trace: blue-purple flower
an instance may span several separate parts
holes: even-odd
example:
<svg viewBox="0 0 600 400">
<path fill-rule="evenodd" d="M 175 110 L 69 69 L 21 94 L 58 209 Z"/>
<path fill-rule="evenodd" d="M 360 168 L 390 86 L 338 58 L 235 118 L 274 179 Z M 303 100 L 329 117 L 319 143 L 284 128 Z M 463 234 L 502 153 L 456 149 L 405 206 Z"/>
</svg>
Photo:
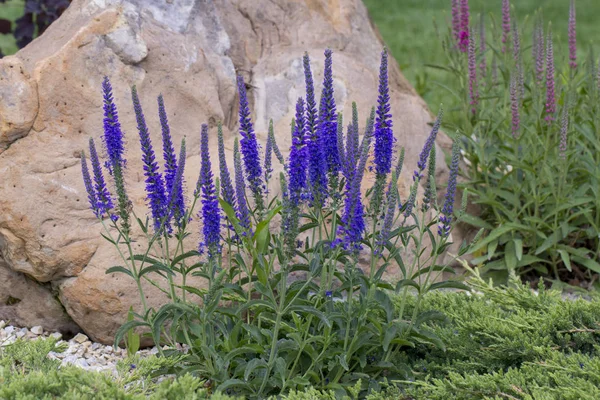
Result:
<svg viewBox="0 0 600 400">
<path fill-rule="evenodd" d="M 372 135 L 367 133 L 364 138 L 361 147 L 361 152 L 359 160 L 354 172 L 352 174 L 352 179 L 347 187 L 344 205 L 344 212 L 342 216 L 342 231 L 344 234 L 344 245 L 346 249 L 357 253 L 362 247 L 361 243 L 365 229 L 364 214 L 364 207 L 362 203 L 360 188 L 368 157 L 370 143 Z"/>
<path fill-rule="evenodd" d="M 208 126 L 204 123 L 201 128 L 201 164 L 200 181 L 202 196 L 202 207 L 203 229 L 204 243 L 199 247 L 207 247 L 209 259 L 214 259 L 220 252 L 220 212 L 216 190 L 213 180 L 208 143 Z"/>
<path fill-rule="evenodd" d="M 446 237 L 449 235 L 451 228 L 451 224 L 453 216 L 453 210 L 457 186 L 457 180 L 459 164 L 460 152 L 458 143 L 454 142 L 452 149 L 452 157 L 446 195 L 440 218 L 439 217 L 440 223 L 438 227 L 438 235 L 442 237 Z"/>
<path fill-rule="evenodd" d="M 310 67 L 310 59 L 306 52 L 303 59 L 306 89 L 306 137 L 305 141 L 307 150 L 308 162 L 308 178 L 311 189 L 311 193 L 313 200 L 319 200 L 324 198 L 326 194 L 327 184 L 326 168 L 323 162 L 324 157 L 317 127 L 317 114 L 312 73 Z"/>
<path fill-rule="evenodd" d="M 307 159 L 305 143 L 305 132 L 306 128 L 304 114 L 304 99 L 298 98 L 296 105 L 296 116 L 294 122 L 291 148 L 290 149 L 288 174 L 289 176 L 289 186 L 290 198 L 292 202 L 299 202 L 306 188 L 307 168 Z"/>
<path fill-rule="evenodd" d="M 140 140 L 142 152 L 142 159 L 144 166 L 147 198 L 153 219 L 155 232 L 160 232 L 162 228 L 168 226 L 167 221 L 168 217 L 167 202 L 164 182 L 157 163 L 143 112 L 135 86 L 133 86 L 131 92 Z"/>
<path fill-rule="evenodd" d="M 419 159 L 417 163 L 417 170 L 414 171 L 413 177 L 413 181 L 416 181 L 422 179 L 422 174 L 426 167 L 428 158 L 431 152 L 431 148 L 434 146 L 436 137 L 440 127 L 443 116 L 443 109 L 440 109 L 437 117 L 432 129 L 420 154 Z"/>
<path fill-rule="evenodd" d="M 177 160 L 171 137 L 170 129 L 162 95 L 159 95 L 158 99 L 159 117 L 161 125 L 163 148 L 163 155 L 165 162 L 165 166 L 164 170 L 165 176 L 165 185 L 166 193 L 171 194 L 173 190 L 178 167 Z M 183 181 L 176 188 L 172 204 L 169 204 L 168 215 L 168 219 L 175 217 L 175 223 L 180 227 L 182 222 L 181 218 L 185 215 L 185 206 L 183 192 Z M 169 224 L 168 220 L 164 223 Z"/>
<path fill-rule="evenodd" d="M 90 158 L 94 179 L 94 190 L 97 203 L 95 209 L 92 208 L 100 219 L 105 215 L 109 215 L 109 210 L 113 208 L 112 200 L 103 175 L 102 169 L 94 142 L 91 137 L 89 141 Z"/>
<path fill-rule="evenodd" d="M 246 189 L 242 167 L 242 163 L 238 140 L 236 137 L 234 144 L 234 162 L 235 184 L 237 205 L 236 212 L 237 217 L 240 222 L 240 226 L 249 234 L 250 224 L 250 215 L 245 194 Z"/>
<path fill-rule="evenodd" d="M 390 110 L 390 102 L 388 79 L 388 56 L 387 49 L 384 49 L 381 54 L 381 59 L 379 81 L 379 86 L 378 103 L 376 111 L 374 155 L 374 160 L 376 167 L 376 174 L 379 176 L 385 176 L 391 171 L 393 148 L 394 140 Z"/>
<path fill-rule="evenodd" d="M 173 211 L 173 216 L 175 221 L 179 221 L 178 226 L 184 225 L 185 219 L 185 207 L 174 206 L 179 200 L 179 195 L 183 190 L 183 175 L 185 167 L 186 157 L 186 149 L 185 138 L 182 139 L 177 169 L 174 176 L 173 185 L 170 191 L 167 193 L 168 197 L 168 209 Z"/>
<path fill-rule="evenodd" d="M 113 165 L 118 162 L 121 167 L 123 167 L 125 163 L 123 156 L 124 151 L 123 136 L 118 117 L 116 106 L 113 99 L 112 88 L 108 77 L 104 77 L 102 84 L 104 117 L 103 121 L 104 135 L 104 144 L 105 144 L 109 160 L 107 161 L 106 166 L 112 175 L 113 169 Z"/>
<path fill-rule="evenodd" d="M 320 105 L 318 119 L 318 136 L 321 143 L 322 152 L 324 154 L 328 172 L 333 175 L 337 174 L 340 169 L 340 161 L 337 143 L 337 116 L 333 85 L 332 68 L 332 51 L 328 49 L 325 52 L 325 63 L 323 87 L 321 95 Z"/>
<path fill-rule="evenodd" d="M 98 206 L 98 203 L 95 191 L 92 182 L 87 163 L 86 157 L 83 151 L 81 157 L 81 162 L 82 174 L 86 191 L 88 195 L 88 200 L 90 204 L 90 207 L 96 216 L 96 217 L 100 218 L 100 214 Z"/>
<path fill-rule="evenodd" d="M 227 164 L 225 153 L 224 141 L 223 134 L 222 125 L 219 121 L 218 128 L 218 153 L 219 157 L 220 177 L 221 196 L 225 202 L 235 209 L 236 207 L 236 198 L 230 173 Z"/>
<path fill-rule="evenodd" d="M 239 121 L 240 125 L 239 130 L 242 137 L 240 142 L 242 155 L 246 174 L 250 189 L 253 194 L 256 204 L 259 210 L 264 209 L 262 169 L 260 164 L 259 147 L 251 119 L 249 106 L 247 98 L 246 87 L 242 76 L 237 76 L 237 82 L 240 99 L 239 102 Z"/>
</svg>

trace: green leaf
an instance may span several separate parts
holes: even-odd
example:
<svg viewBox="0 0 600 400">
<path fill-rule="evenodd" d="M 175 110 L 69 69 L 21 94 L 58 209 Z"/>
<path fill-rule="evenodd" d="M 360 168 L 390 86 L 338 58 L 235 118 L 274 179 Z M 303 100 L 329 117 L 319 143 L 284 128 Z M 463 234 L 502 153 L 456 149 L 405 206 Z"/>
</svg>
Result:
<svg viewBox="0 0 600 400">
<path fill-rule="evenodd" d="M 141 277 L 146 274 L 153 272 L 164 272 L 168 275 L 175 276 L 175 274 L 170 268 L 165 265 L 161 263 L 156 263 L 158 264 L 153 264 L 147 267 L 143 268 L 139 271 L 139 277 Z"/>
<path fill-rule="evenodd" d="M 185 253 L 181 254 L 172 260 L 171 264 L 173 267 L 182 261 L 190 257 L 198 256 L 201 254 L 196 250 L 192 250 Z"/>
<path fill-rule="evenodd" d="M 506 265 L 509 270 L 513 271 L 516 269 L 517 263 L 516 251 L 514 241 L 510 240 L 506 245 L 504 254 L 505 258 Z"/>
<path fill-rule="evenodd" d="M 127 322 L 120 327 L 115 334 L 114 345 L 115 349 L 123 340 L 124 335 L 132 329 L 139 327 L 150 327 L 150 325 L 144 321 L 132 320 Z"/>
<path fill-rule="evenodd" d="M 565 266 L 570 273 L 572 270 L 569 253 L 565 250 L 562 249 L 558 250 L 557 250 Z"/>
<path fill-rule="evenodd" d="M 267 367 L 267 363 L 264 359 L 260 358 L 254 358 L 247 363 L 246 366 L 244 373 L 244 379 L 247 381 L 253 372 L 258 369 L 266 369 Z"/>
<path fill-rule="evenodd" d="M 431 291 L 443 288 L 447 289 L 448 288 L 464 290 L 470 290 L 470 288 L 465 284 L 461 282 L 453 280 L 446 280 L 448 281 L 437 282 L 430 285 L 427 289 L 427 291 Z"/>
<path fill-rule="evenodd" d="M 572 254 L 571 259 L 571 260 L 576 263 L 582 265 L 591 270 L 597 273 L 600 273 L 600 264 L 597 262 L 591 259 L 579 256 L 573 255 Z"/>
<path fill-rule="evenodd" d="M 121 266 L 114 266 L 112 267 L 107 269 L 105 273 L 106 274 L 116 273 L 118 272 L 123 273 L 135 279 L 133 273 L 129 270 Z"/>
<path fill-rule="evenodd" d="M 518 261 L 521 261 L 523 256 L 523 243 L 522 239 L 513 239 L 513 240 L 515 247 L 515 254 Z"/>
</svg>

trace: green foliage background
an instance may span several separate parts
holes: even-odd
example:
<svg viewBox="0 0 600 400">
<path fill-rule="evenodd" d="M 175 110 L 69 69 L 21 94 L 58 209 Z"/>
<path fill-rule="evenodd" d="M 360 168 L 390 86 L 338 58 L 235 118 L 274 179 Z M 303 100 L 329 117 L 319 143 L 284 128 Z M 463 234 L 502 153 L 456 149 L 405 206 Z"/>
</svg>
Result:
<svg viewBox="0 0 600 400">
<path fill-rule="evenodd" d="M 435 24 L 443 35 L 448 28 L 450 19 L 451 0 L 364 0 L 373 21 L 379 30 L 391 52 L 398 62 L 403 73 L 429 105 L 433 112 L 437 111 L 440 104 L 444 104 L 446 111 L 453 105 L 453 100 L 436 82 L 444 83 L 449 79 L 453 79 L 450 75 L 431 68 L 423 68 L 427 64 L 446 64 L 446 58 L 442 50 L 441 42 L 436 35 Z M 512 0 L 511 16 L 517 18 L 520 24 L 533 16 L 536 10 L 542 9 L 545 22 L 552 21 L 556 54 L 568 54 L 563 50 L 567 45 L 567 36 L 569 0 Z M 600 3 L 596 0 L 577 0 L 577 32 L 579 57 L 585 58 L 590 44 L 598 46 L 598 31 L 597 16 L 600 12 Z M 501 12 L 501 0 L 469 0 L 473 21 L 478 21 L 480 13 L 493 13 L 498 22 Z M 530 38 L 523 38 L 526 43 L 530 43 Z M 528 47 L 523 51 L 530 52 Z"/>
</svg>

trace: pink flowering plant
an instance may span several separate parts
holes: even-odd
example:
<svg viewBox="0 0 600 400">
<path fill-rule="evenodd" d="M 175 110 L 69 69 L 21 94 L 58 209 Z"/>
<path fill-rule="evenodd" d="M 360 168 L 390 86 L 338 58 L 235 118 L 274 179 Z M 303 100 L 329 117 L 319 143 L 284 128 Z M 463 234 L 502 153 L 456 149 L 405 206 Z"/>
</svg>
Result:
<svg viewBox="0 0 600 400">
<path fill-rule="evenodd" d="M 382 52 L 377 103 L 362 128 L 355 103 L 346 128 L 336 107 L 333 89 L 333 52 L 326 50 L 322 95 L 317 106 L 309 56 L 303 55 L 306 95 L 298 99 L 291 127 L 292 143 L 288 158 L 281 154 L 271 122 L 264 153 L 253 128 L 245 81 L 238 76 L 240 138 L 235 140 L 233 160 L 227 160 L 221 124 L 213 135 L 206 123 L 200 127 L 200 173 L 192 195 L 185 194 L 184 173 L 187 151 L 184 139 L 176 156 L 163 98 L 158 98 L 164 165 L 159 166 L 136 87 L 131 92 L 143 160 L 148 213 L 142 217 L 132 208 L 127 192 L 128 169 L 125 159 L 124 138 L 108 78 L 103 81 L 105 164 L 101 164 L 95 142 L 90 138 L 89 161 L 82 156 L 83 177 L 91 208 L 104 227 L 104 238 L 113 243 L 123 262 L 105 272 L 122 273 L 136 281 L 142 305 L 116 333 L 115 346 L 127 339 L 133 343 L 139 331 L 152 339 L 164 357 L 178 357 L 173 372 L 197 374 L 212 389 L 251 398 L 262 398 L 312 386 L 344 393 L 353 389 L 364 393 L 377 388 L 384 379 L 410 379 L 413 373 L 401 359 L 405 351 L 421 346 L 445 347 L 425 322 L 444 318 L 442 313 L 418 310 L 423 294 L 439 288 L 465 288 L 460 282 L 438 280 L 443 272 L 453 272 L 441 259 L 451 242 L 451 228 L 459 216 L 454 207 L 460 154 L 457 144 L 453 147 L 449 179 L 443 204 L 438 206 L 435 179 L 435 139 L 441 124 L 441 112 L 436 120 L 412 176 L 410 196 L 401 199 L 397 187 L 405 152 L 396 153 L 389 94 L 386 49 Z M 149 284 L 161 290 L 169 301 L 157 310 L 147 305 L 143 289 Z M 273 154 L 285 168 L 279 177 L 281 195 L 269 198 L 268 187 L 272 177 Z M 147 241 L 144 253 L 135 253 L 132 244 L 134 230 L 139 230 Z M 198 219 L 202 238 L 196 249 L 186 248 L 191 229 L 197 229 Z M 213 168 L 209 154 L 209 137 L 217 139 L 219 168 Z M 376 183 L 364 196 L 360 186 L 367 172 L 373 171 Z M 384 277 L 391 265 L 401 273 L 393 283 Z M 419 184 L 426 188 L 423 199 L 416 195 Z M 206 282 L 200 288 L 190 284 L 192 278 Z M 459 254 L 467 253 L 468 245 L 461 246 Z"/>
<path fill-rule="evenodd" d="M 600 270 L 600 123 L 598 112 L 600 80 L 598 64 L 592 53 L 586 61 L 577 58 L 576 17 L 574 0 L 565 6 L 565 18 L 569 18 L 568 30 L 556 36 L 550 24 L 545 24 L 540 13 L 529 20 L 529 25 L 520 26 L 508 0 L 503 0 L 499 11 L 502 16 L 500 26 L 493 18 L 486 24 L 483 18 L 476 23 L 471 20 L 471 34 L 485 35 L 488 41 L 477 41 L 470 37 L 467 55 L 462 52 L 455 25 L 444 42 L 449 64 L 440 68 L 454 75 L 455 86 L 446 86 L 456 100 L 456 124 L 447 124 L 448 128 L 462 132 L 462 154 L 467 167 L 464 181 L 479 212 L 465 216 L 464 220 L 477 227 L 486 229 L 486 236 L 473 249 L 475 256 L 473 263 L 481 265 L 484 272 L 504 282 L 512 274 L 536 280 L 540 276 L 577 285 L 581 282 L 594 283 Z M 461 8 L 453 1 L 452 21 L 461 21 Z M 554 47 L 557 36 L 562 38 L 561 46 Z M 557 48 L 566 50 L 560 53 L 556 52 Z M 485 33 L 491 25 L 491 33 Z"/>
</svg>

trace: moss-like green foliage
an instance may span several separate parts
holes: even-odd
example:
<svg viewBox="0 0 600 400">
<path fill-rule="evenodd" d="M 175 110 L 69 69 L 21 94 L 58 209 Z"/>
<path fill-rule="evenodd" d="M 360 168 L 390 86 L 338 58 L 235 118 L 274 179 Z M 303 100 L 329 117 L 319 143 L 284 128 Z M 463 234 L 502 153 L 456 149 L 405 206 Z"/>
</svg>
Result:
<svg viewBox="0 0 600 400">
<path fill-rule="evenodd" d="M 434 292 L 424 296 L 420 305 L 423 310 L 444 310 L 446 321 L 438 319 L 428 322 L 429 328 L 444 341 L 446 352 L 430 344 L 418 345 L 398 355 L 394 361 L 395 365 L 403 365 L 408 373 L 406 380 L 382 383 L 380 389 L 367 391 L 359 382 L 345 393 L 311 388 L 301 391 L 293 391 L 282 396 L 280 400 L 346 400 L 362 398 L 369 400 L 428 399 L 543 399 L 600 399 L 600 301 L 564 301 L 558 292 L 541 290 L 537 295 L 525 286 L 514 285 L 510 288 L 497 288 L 476 280 L 474 286 L 481 294 Z M 133 399 L 175 400 L 180 399 L 235 400 L 227 395 L 209 392 L 206 382 L 188 374 L 156 383 L 156 377 L 170 373 L 179 360 L 175 357 L 130 357 L 118 363 L 118 377 L 107 374 L 87 372 L 74 367 L 59 368 L 60 362 L 46 358 L 49 351 L 60 351 L 53 339 L 18 343 L 0 349 L 0 399 Z M 408 313 L 415 305 L 415 298 L 408 300 Z"/>
<path fill-rule="evenodd" d="M 469 295 L 465 293 L 431 293 L 424 298 L 422 305 L 425 309 L 442 310 L 448 318 L 447 323 L 433 322 L 430 326 L 446 345 L 446 351 L 418 348 L 401 356 L 397 361 L 409 364 L 414 375 L 405 387 L 408 394 L 416 398 L 439 399 L 478 399 L 482 398 L 541 399 L 600 399 L 600 363 L 597 358 L 600 353 L 600 301 L 564 301 L 558 292 L 541 290 L 537 294 L 524 286 L 516 285 L 510 288 L 494 288 L 481 281 L 475 284 L 482 295 Z M 380 398 L 399 398 L 392 396 Z"/>
<path fill-rule="evenodd" d="M 50 351 L 63 352 L 66 346 L 57 347 L 54 339 L 29 341 L 18 341 L 11 345 L 0 348 L 0 400 L 44 400 L 55 399 L 78 400 L 140 400 L 144 399 L 159 400 L 183 399 L 198 400 L 202 399 L 221 400 L 242 400 L 216 393 L 211 395 L 204 387 L 203 381 L 190 375 L 184 375 L 175 379 L 168 379 L 157 385 L 152 378 L 165 373 L 179 360 L 175 357 L 171 358 L 150 357 L 143 360 L 136 356 L 128 358 L 118 363 L 118 378 L 105 373 L 88 372 L 74 366 L 60 367 L 60 362 L 46 357 Z"/>
</svg>

